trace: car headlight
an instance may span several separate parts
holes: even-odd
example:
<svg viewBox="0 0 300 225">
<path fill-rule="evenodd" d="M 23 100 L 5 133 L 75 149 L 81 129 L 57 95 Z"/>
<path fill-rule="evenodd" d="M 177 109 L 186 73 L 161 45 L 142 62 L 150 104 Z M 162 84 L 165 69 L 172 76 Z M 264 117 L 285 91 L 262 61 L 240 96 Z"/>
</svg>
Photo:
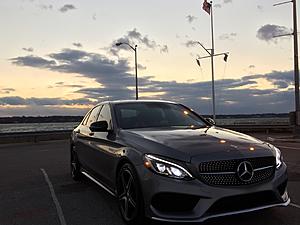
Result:
<svg viewBox="0 0 300 225">
<path fill-rule="evenodd" d="M 273 146 L 274 149 L 276 153 L 276 168 L 278 169 L 282 164 L 282 156 L 281 152 L 277 147 Z"/>
<path fill-rule="evenodd" d="M 145 167 L 146 167 L 159 174 L 162 175 L 173 178 L 180 179 L 187 179 L 185 180 L 191 179 L 194 177 L 185 169 L 183 167 L 172 162 L 167 161 L 163 159 L 161 159 L 155 156 L 146 154 L 144 158 L 145 161 L 144 162 Z"/>
</svg>

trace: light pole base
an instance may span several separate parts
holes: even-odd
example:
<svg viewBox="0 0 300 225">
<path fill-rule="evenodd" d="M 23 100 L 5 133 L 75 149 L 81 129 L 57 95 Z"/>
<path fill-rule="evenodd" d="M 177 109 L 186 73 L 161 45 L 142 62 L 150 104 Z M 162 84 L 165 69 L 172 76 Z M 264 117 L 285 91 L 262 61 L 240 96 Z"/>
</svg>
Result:
<svg viewBox="0 0 300 225">
<path fill-rule="evenodd" d="M 295 112 L 291 112 L 289 113 L 290 125 L 294 126 L 293 127 L 293 133 L 295 138 L 300 138 L 300 111 L 293 111 Z"/>
</svg>

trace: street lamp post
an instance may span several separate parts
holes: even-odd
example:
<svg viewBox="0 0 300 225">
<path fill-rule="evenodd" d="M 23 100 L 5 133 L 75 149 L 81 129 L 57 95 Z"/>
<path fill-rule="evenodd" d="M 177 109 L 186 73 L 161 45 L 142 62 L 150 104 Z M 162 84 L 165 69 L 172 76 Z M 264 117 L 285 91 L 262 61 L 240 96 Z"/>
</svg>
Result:
<svg viewBox="0 0 300 225">
<path fill-rule="evenodd" d="M 138 68 L 137 59 L 137 45 L 133 46 L 135 47 L 132 46 L 128 43 L 118 42 L 120 43 L 116 43 L 116 46 L 119 46 L 123 44 L 129 46 L 135 53 L 135 74 L 136 78 L 135 76 L 136 90 L 136 100 L 138 100 L 138 70 L 137 66 Z"/>
<path fill-rule="evenodd" d="M 299 70 L 298 51 L 298 39 L 297 20 L 297 11 L 296 0 L 288 0 L 290 1 L 286 1 L 275 4 L 272 6 L 278 6 L 290 3 L 294 4 L 293 5 L 293 33 L 289 34 L 278 35 L 274 37 L 293 35 L 294 41 L 294 71 L 295 99 L 295 111 L 294 118 L 295 132 L 297 136 L 300 136 L 300 111 L 299 92 Z"/>
</svg>

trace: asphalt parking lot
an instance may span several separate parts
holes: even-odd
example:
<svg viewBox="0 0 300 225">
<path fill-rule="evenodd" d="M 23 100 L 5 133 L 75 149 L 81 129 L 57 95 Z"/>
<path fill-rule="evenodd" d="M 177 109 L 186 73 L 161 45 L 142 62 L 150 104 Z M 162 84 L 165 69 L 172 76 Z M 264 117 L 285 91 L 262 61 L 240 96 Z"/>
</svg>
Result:
<svg viewBox="0 0 300 225">
<path fill-rule="evenodd" d="M 49 142 L 18 144 L 0 145 L 0 225 L 97 225 L 116 225 L 124 224 L 120 218 L 116 200 L 110 195 L 92 182 L 86 179 L 80 182 L 75 182 L 70 178 L 69 171 L 69 148 L 68 141 L 53 141 Z M 289 180 L 288 188 L 292 203 L 287 207 L 274 208 L 251 213 L 214 219 L 201 223 L 208 225 L 221 225 L 246 224 L 265 225 L 269 224 L 276 225 L 300 225 L 300 143 L 277 142 L 276 145 L 280 147 L 283 153 L 285 162 L 288 164 Z M 166 224 L 164 223 L 152 222 L 152 224 Z"/>
</svg>

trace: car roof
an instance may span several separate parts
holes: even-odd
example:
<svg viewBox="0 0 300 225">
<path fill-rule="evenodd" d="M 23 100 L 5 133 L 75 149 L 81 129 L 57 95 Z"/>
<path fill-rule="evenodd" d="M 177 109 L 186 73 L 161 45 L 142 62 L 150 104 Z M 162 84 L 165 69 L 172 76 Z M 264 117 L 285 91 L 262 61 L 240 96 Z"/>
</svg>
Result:
<svg viewBox="0 0 300 225">
<path fill-rule="evenodd" d="M 162 103 L 177 104 L 177 103 L 171 101 L 161 100 L 114 100 L 112 101 L 105 101 L 98 104 L 99 105 L 110 103 L 111 104 L 115 104 L 132 103 Z"/>
</svg>

